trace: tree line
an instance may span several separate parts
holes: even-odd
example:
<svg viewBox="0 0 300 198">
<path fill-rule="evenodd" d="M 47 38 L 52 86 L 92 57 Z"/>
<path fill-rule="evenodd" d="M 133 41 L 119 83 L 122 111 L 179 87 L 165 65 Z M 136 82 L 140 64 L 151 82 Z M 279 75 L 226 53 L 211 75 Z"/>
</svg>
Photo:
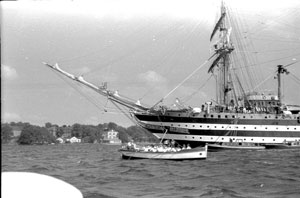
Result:
<svg viewBox="0 0 300 198">
<path fill-rule="evenodd" d="M 45 123 L 45 126 L 39 126 L 33 125 L 27 122 L 26 123 L 20 122 L 13 122 L 9 123 L 1 123 L 1 142 L 5 144 L 14 141 L 18 143 L 23 145 L 42 144 L 47 144 L 56 143 L 58 137 L 64 138 L 68 138 L 73 137 L 80 138 L 82 142 L 89 143 L 102 142 L 107 131 L 113 130 L 118 132 L 118 138 L 123 142 L 135 141 L 136 142 L 158 142 L 157 138 L 148 131 L 137 126 L 131 126 L 127 128 L 118 125 L 113 122 L 95 125 L 85 125 L 76 123 L 71 126 L 69 125 L 65 125 L 59 126 L 55 124 L 51 124 L 50 122 Z M 16 128 L 22 131 L 19 136 L 15 138 L 13 132 Z"/>
</svg>

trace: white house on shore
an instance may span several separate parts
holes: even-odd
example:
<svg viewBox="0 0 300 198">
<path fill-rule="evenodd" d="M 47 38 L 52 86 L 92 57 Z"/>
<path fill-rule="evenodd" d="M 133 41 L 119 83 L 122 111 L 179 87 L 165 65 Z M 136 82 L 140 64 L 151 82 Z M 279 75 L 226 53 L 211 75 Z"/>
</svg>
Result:
<svg viewBox="0 0 300 198">
<path fill-rule="evenodd" d="M 64 139 L 62 138 L 58 138 L 55 140 L 59 143 L 64 143 Z"/>
<path fill-rule="evenodd" d="M 115 131 L 112 128 L 112 130 L 105 132 L 103 136 L 104 136 L 103 143 L 116 144 L 122 144 L 122 142 L 118 137 L 119 132 Z"/>
<path fill-rule="evenodd" d="M 65 139 L 65 143 L 81 143 L 81 139 L 77 138 L 75 136 L 69 139 Z"/>
</svg>

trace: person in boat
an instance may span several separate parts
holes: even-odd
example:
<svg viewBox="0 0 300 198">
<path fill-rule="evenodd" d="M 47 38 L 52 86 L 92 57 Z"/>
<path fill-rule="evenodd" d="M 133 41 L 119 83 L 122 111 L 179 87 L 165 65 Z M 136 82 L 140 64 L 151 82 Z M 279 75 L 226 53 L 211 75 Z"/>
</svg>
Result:
<svg viewBox="0 0 300 198">
<path fill-rule="evenodd" d="M 171 147 L 175 147 L 175 143 L 176 143 L 173 138 L 171 141 Z"/>
<path fill-rule="evenodd" d="M 188 143 L 186 149 L 191 149 L 190 145 Z"/>
<path fill-rule="evenodd" d="M 185 150 L 186 149 L 186 145 L 184 144 L 183 143 L 182 150 Z"/>
<path fill-rule="evenodd" d="M 127 149 L 130 150 L 132 149 L 132 144 L 133 143 L 129 142 L 127 144 Z"/>
</svg>

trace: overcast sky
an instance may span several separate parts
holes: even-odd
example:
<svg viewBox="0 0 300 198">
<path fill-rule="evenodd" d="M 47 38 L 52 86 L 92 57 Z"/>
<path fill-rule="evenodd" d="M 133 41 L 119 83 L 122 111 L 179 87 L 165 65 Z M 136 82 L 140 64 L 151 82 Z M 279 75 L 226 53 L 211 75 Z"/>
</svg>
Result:
<svg viewBox="0 0 300 198">
<path fill-rule="evenodd" d="M 111 121 L 124 126 L 129 126 L 134 124 L 102 97 L 61 77 L 42 64 L 42 62 L 57 63 L 65 70 L 78 75 L 83 74 L 85 79 L 97 85 L 107 81 L 110 89 L 117 90 L 122 94 L 134 99 L 138 99 L 151 106 L 158 101 L 209 58 L 210 54 L 209 37 L 219 13 L 220 0 L 206 1 L 193 0 L 189 1 L 128 0 L 124 1 L 111 0 L 109 1 L 63 1 L 32 2 L 28 1 L 10 2 L 1 2 L 1 82 L 2 122 L 21 121 L 41 125 L 47 122 L 61 125 L 78 123 L 85 124 L 97 124 Z M 234 14 L 244 24 L 242 32 L 245 36 L 253 39 L 257 61 L 262 69 L 260 73 L 260 80 L 269 79 L 263 84 L 265 92 L 276 91 L 276 80 L 272 77 L 278 64 L 285 65 L 300 60 L 300 12 L 300 4 L 299 0 L 272 1 L 262 0 L 227 1 Z M 199 107 L 204 102 L 215 98 L 214 81 L 211 79 L 205 84 L 209 76 L 207 72 L 209 65 L 205 65 L 190 79 L 166 99 L 165 104 L 171 104 L 176 97 L 185 99 L 195 92 L 187 104 Z M 300 104 L 300 62 L 288 67 L 291 74 L 284 77 L 284 102 L 291 104 Z M 195 93 L 204 84 L 200 91 Z"/>
</svg>

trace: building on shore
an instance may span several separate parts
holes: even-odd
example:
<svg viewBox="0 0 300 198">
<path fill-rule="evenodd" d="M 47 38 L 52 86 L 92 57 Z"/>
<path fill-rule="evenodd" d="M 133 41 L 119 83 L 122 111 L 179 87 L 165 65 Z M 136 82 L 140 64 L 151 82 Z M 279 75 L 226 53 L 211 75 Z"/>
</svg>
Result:
<svg viewBox="0 0 300 198">
<path fill-rule="evenodd" d="M 103 134 L 104 139 L 103 137 L 103 143 L 114 144 L 122 144 L 122 142 L 118 137 L 119 132 L 115 131 L 112 129 L 108 131 L 104 131 L 106 132 Z"/>
</svg>

